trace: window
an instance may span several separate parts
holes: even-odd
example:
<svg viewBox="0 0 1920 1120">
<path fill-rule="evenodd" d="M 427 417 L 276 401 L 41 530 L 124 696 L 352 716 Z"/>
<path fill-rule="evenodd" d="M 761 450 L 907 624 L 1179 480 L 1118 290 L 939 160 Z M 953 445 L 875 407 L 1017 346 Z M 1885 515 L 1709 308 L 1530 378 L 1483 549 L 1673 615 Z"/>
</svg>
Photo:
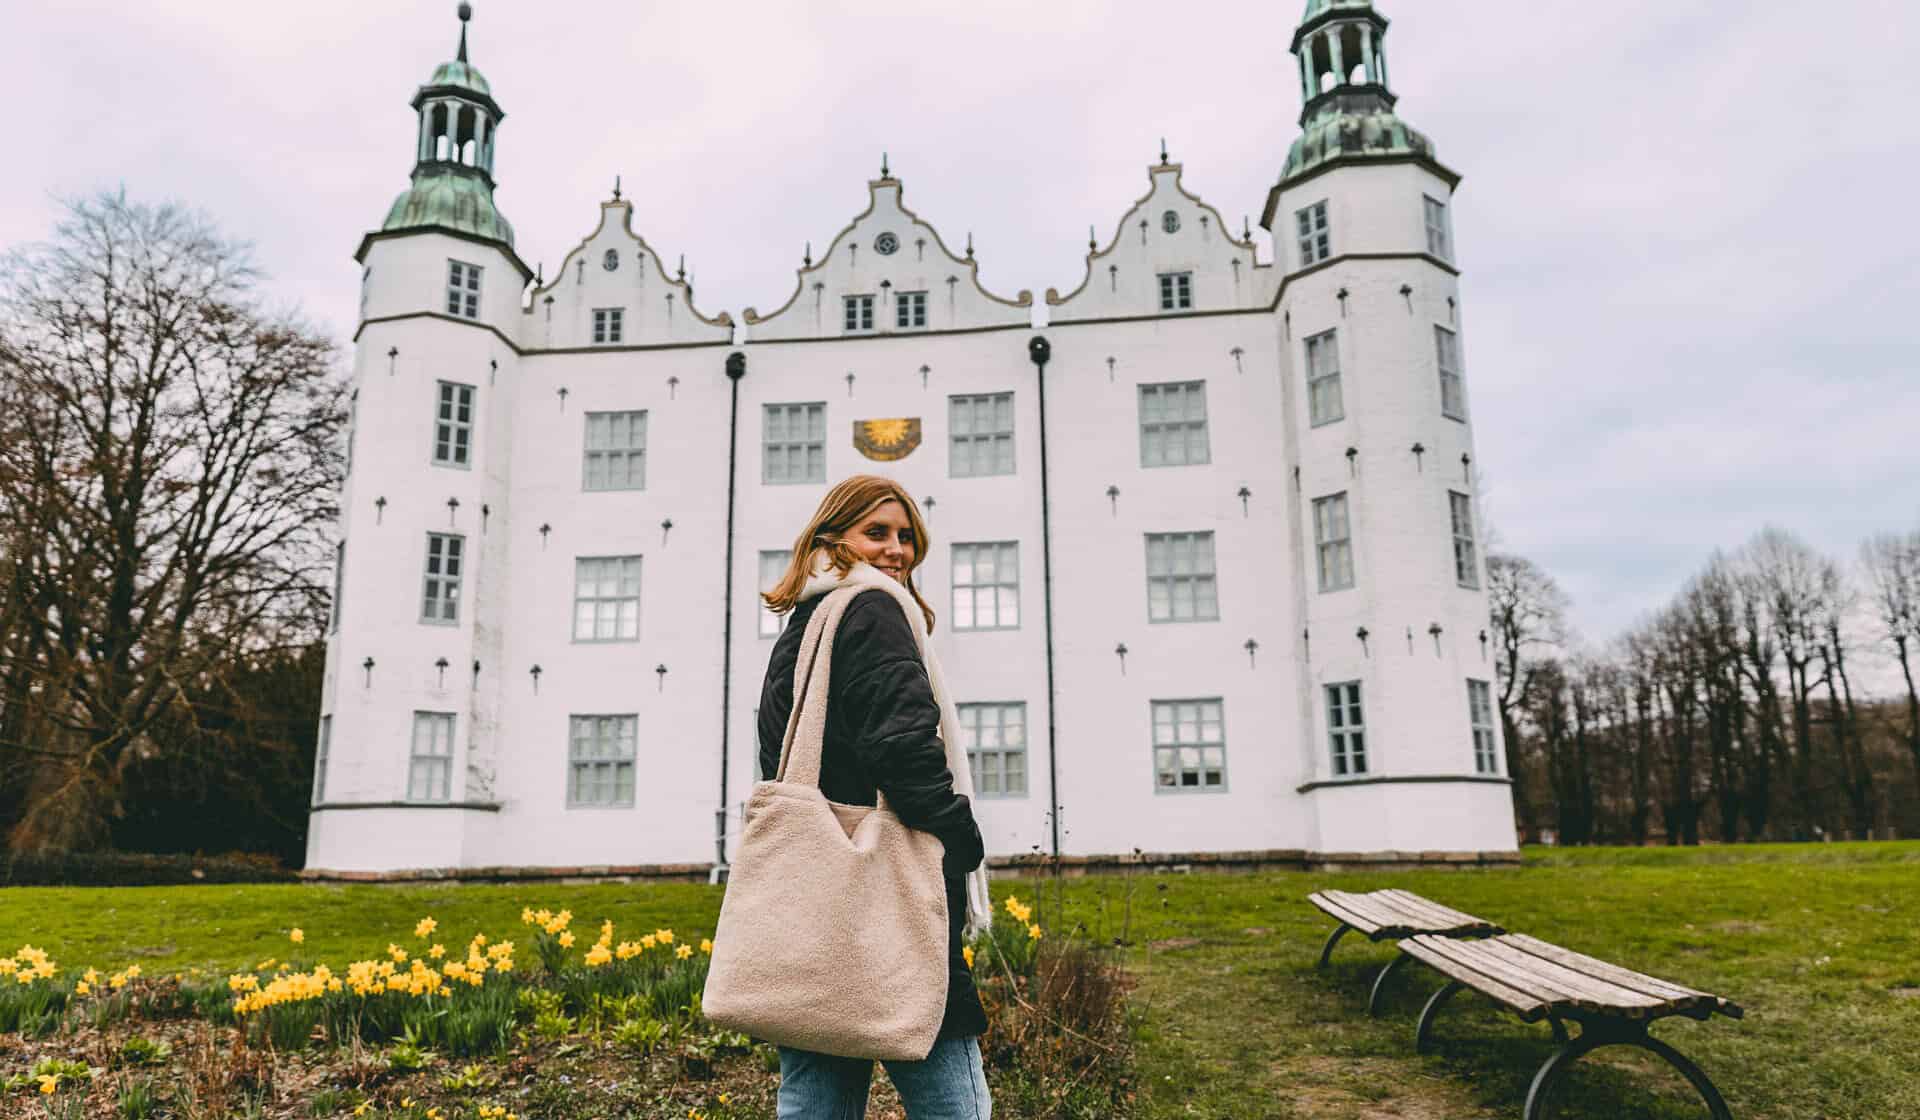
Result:
<svg viewBox="0 0 1920 1120">
<path fill-rule="evenodd" d="M 624 309 L 620 308 L 594 309 L 593 314 L 592 340 L 594 344 L 617 344 L 623 341 L 623 331 Z"/>
<path fill-rule="evenodd" d="M 1192 308 L 1192 285 L 1190 272 L 1159 274 L 1161 310 L 1184 310 Z"/>
<path fill-rule="evenodd" d="M 449 267 L 446 308 L 447 314 L 470 319 L 478 319 L 482 268 L 459 261 L 449 261 Z"/>
<path fill-rule="evenodd" d="M 464 537 L 456 534 L 428 533 L 424 583 L 422 621 L 437 623 L 454 624 L 458 622 L 460 589 L 462 580 Z"/>
<path fill-rule="evenodd" d="M 469 467 L 472 432 L 474 386 L 440 380 L 437 384 L 437 398 L 432 463 L 449 466 Z"/>
<path fill-rule="evenodd" d="M 452 748 L 455 714 L 450 712 L 415 711 L 408 778 L 407 801 L 445 802 L 450 799 Z"/>
<path fill-rule="evenodd" d="M 1006 393 L 950 397 L 950 475 L 957 478 L 1015 474 L 1013 393 Z"/>
<path fill-rule="evenodd" d="M 574 641 L 637 641 L 641 566 L 641 556 L 581 557 L 576 559 L 576 581 L 573 637 Z"/>
<path fill-rule="evenodd" d="M 315 771 L 312 796 L 312 803 L 318 805 L 324 801 L 326 768 L 330 743 L 331 715 L 323 715 L 320 720 L 316 748 Z"/>
<path fill-rule="evenodd" d="M 585 420 L 583 487 L 586 491 L 637 490 L 645 488 L 647 414 L 645 410 L 615 412 L 587 412 Z"/>
<path fill-rule="evenodd" d="M 1360 681 L 1327 685 L 1326 692 L 1333 772 L 1337 776 L 1363 775 L 1367 772 L 1364 723 Z"/>
<path fill-rule="evenodd" d="M 1225 775 L 1222 700 L 1208 699 L 1152 702 L 1153 734 L 1157 792 L 1196 791 L 1225 791 Z"/>
<path fill-rule="evenodd" d="M 786 550 L 764 550 L 759 553 L 759 571 L 758 588 L 761 593 L 768 592 L 786 575 L 792 554 Z M 758 633 L 761 638 L 776 637 L 783 632 L 790 615 L 778 614 L 768 608 L 764 600 L 755 595 L 759 614 Z"/>
<path fill-rule="evenodd" d="M 1354 586 L 1354 567 L 1347 496 L 1344 492 L 1313 501 L 1313 509 L 1320 592 L 1328 592 L 1349 589 Z"/>
<path fill-rule="evenodd" d="M 637 715 L 575 715 L 570 717 L 568 807 L 630 807 L 634 804 Z"/>
<path fill-rule="evenodd" d="M 874 326 L 874 307 L 875 297 L 871 295 L 855 295 L 845 297 L 845 331 L 865 331 L 872 330 Z"/>
<path fill-rule="evenodd" d="M 345 542 L 341 541 L 336 546 L 336 563 L 333 584 L 331 619 L 329 629 L 332 634 L 338 632 L 343 611 L 344 573 L 344 560 Z"/>
<path fill-rule="evenodd" d="M 1455 570 L 1458 585 L 1465 588 L 1478 589 L 1479 581 L 1474 530 L 1472 498 L 1466 494 L 1449 491 L 1449 496 Z"/>
<path fill-rule="evenodd" d="M 825 482 L 824 442 L 824 403 L 765 405 L 763 412 L 763 483 L 782 484 Z"/>
<path fill-rule="evenodd" d="M 956 632 L 1018 628 L 1020 620 L 1020 595 L 1017 542 L 954 544 L 952 556 L 953 625 Z"/>
<path fill-rule="evenodd" d="M 1315 427 L 1344 420 L 1344 408 L 1337 338 L 1337 331 L 1329 331 L 1306 340 L 1310 422 Z"/>
<path fill-rule="evenodd" d="M 957 705 L 962 742 L 967 752 L 976 798 L 1023 797 L 1027 795 L 1026 704 L 1016 703 L 966 703 Z"/>
<path fill-rule="evenodd" d="M 1297 240 L 1302 268 L 1330 258 L 1330 233 L 1328 217 L 1328 203 L 1324 200 L 1296 212 Z"/>
<path fill-rule="evenodd" d="M 896 326 L 903 329 L 922 328 L 927 325 L 927 293 L 923 291 L 897 293 L 896 302 Z"/>
<path fill-rule="evenodd" d="M 1451 235 L 1447 204 L 1428 196 L 1423 196 L 1428 253 L 1445 260 L 1451 260 Z"/>
<path fill-rule="evenodd" d="M 1440 382 L 1442 413 L 1446 417 L 1464 422 L 1466 418 L 1464 404 L 1463 386 L 1460 370 L 1457 334 L 1448 328 L 1436 326 L 1436 351 Z"/>
<path fill-rule="evenodd" d="M 1490 682 L 1469 679 L 1467 683 L 1476 773 L 1498 774 L 1491 689 Z"/>
<path fill-rule="evenodd" d="M 1150 622 L 1216 621 L 1219 617 L 1213 532 L 1146 534 Z"/>
<path fill-rule="evenodd" d="M 1139 415 L 1142 467 L 1201 465 L 1210 462 L 1204 381 L 1139 385 Z"/>
<path fill-rule="evenodd" d="M 355 439 L 357 432 L 357 405 L 359 390 L 355 388 L 350 395 L 350 409 L 347 436 L 345 450 L 345 461 L 344 472 L 350 474 L 352 470 Z"/>
</svg>

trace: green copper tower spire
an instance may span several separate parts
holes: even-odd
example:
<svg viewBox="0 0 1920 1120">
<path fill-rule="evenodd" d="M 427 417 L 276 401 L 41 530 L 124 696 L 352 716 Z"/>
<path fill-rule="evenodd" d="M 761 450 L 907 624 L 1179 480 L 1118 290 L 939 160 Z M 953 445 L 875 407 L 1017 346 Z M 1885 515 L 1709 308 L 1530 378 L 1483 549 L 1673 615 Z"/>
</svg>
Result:
<svg viewBox="0 0 1920 1120">
<path fill-rule="evenodd" d="M 1280 180 L 1283 184 L 1333 162 L 1366 158 L 1435 159 L 1432 142 L 1394 115 L 1396 97 L 1391 90 L 1384 42 L 1390 22 L 1376 10 L 1371 0 L 1309 0 L 1290 47 L 1297 58 L 1304 107 L 1300 118 L 1303 134 L 1293 145 Z"/>
<path fill-rule="evenodd" d="M 501 243 L 510 250 L 513 244 L 513 228 L 495 207 L 493 174 L 496 134 L 505 114 L 492 96 L 488 82 L 468 60 L 467 25 L 473 15 L 470 3 L 459 4 L 461 31 L 456 60 L 439 65 L 411 102 L 420 119 L 412 186 L 395 201 L 382 227 L 382 232 L 437 228 Z"/>
</svg>

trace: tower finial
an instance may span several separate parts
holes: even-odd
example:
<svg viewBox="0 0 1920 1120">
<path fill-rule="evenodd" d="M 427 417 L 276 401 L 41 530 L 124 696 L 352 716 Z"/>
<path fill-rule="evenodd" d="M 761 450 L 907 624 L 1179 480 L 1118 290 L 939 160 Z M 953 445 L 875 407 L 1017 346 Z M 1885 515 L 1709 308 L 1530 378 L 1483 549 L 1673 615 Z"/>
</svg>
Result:
<svg viewBox="0 0 1920 1120">
<path fill-rule="evenodd" d="M 467 25 L 472 17 L 472 4 L 463 0 L 458 9 L 458 16 L 462 24 L 457 60 L 465 64 L 468 60 L 467 37 Z"/>
<path fill-rule="evenodd" d="M 1095 226 L 1091 224 L 1089 226 L 1089 248 L 1090 252 L 1097 250 L 1097 244 Z"/>
<path fill-rule="evenodd" d="M 811 246 L 810 241 L 807 241 L 803 256 L 803 267 L 810 268 L 812 264 L 811 257 Z"/>
<path fill-rule="evenodd" d="M 616 182 L 613 191 L 613 198 L 616 202 L 621 200 L 622 196 L 622 177 L 616 174 Z"/>
<path fill-rule="evenodd" d="M 1163 137 L 1160 142 L 1160 162 L 1163 167 L 1169 164 L 1169 158 L 1165 138 Z"/>
<path fill-rule="evenodd" d="M 888 153 L 883 151 L 881 174 L 882 180 L 890 178 Z"/>
</svg>

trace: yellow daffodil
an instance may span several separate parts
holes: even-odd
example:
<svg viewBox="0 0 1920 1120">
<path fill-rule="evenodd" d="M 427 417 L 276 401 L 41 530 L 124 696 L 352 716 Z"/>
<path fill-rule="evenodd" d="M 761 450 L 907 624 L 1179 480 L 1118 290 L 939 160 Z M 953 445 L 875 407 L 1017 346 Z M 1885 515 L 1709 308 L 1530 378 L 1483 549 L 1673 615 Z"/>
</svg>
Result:
<svg viewBox="0 0 1920 1120">
<path fill-rule="evenodd" d="M 523 924 L 531 924 L 535 919 L 535 915 L 531 908 L 523 907 L 521 918 Z"/>
<path fill-rule="evenodd" d="M 559 936 L 558 943 L 564 948 L 569 948 L 573 945 L 575 938 L 571 931 L 562 931 Z"/>
<path fill-rule="evenodd" d="M 369 1100 L 362 1102 L 355 1107 L 353 1114 L 356 1117 L 364 1116 L 371 1108 L 372 1102 Z"/>
<path fill-rule="evenodd" d="M 726 1093 L 719 1094 L 717 1099 L 719 1103 L 724 1104 L 722 1105 L 729 1103 L 731 1097 Z"/>
<path fill-rule="evenodd" d="M 974 952 L 971 946 L 965 946 L 962 951 L 964 960 L 968 968 L 972 969 L 974 957 Z"/>
<path fill-rule="evenodd" d="M 1036 941 L 1042 938 L 1043 932 L 1040 926 L 1036 924 L 1030 924 L 1028 928 L 1028 934 L 1029 938 Z"/>
<path fill-rule="evenodd" d="M 661 944 L 672 944 L 674 940 L 674 932 L 670 929 L 656 930 L 656 937 Z"/>
<path fill-rule="evenodd" d="M 393 961 L 397 963 L 403 963 L 407 961 L 408 957 L 408 952 L 395 944 L 389 943 L 388 952 Z"/>
<path fill-rule="evenodd" d="M 84 981 L 90 984 L 98 983 L 101 977 L 99 973 L 93 968 L 88 968 L 83 975 Z"/>
<path fill-rule="evenodd" d="M 91 985 L 87 982 L 83 980 L 76 983 L 75 990 L 76 995 L 83 996 L 88 995 L 91 990 Z"/>
<path fill-rule="evenodd" d="M 289 935 L 290 941 L 296 944 L 303 943 L 305 938 L 303 929 L 296 927 L 290 931 Z"/>
<path fill-rule="evenodd" d="M 112 988 L 116 990 L 124 988 L 127 982 L 127 974 L 123 972 L 117 973 L 110 978 L 109 983 Z"/>
<path fill-rule="evenodd" d="M 488 939 L 484 933 L 476 932 L 470 944 L 478 946 L 484 946 L 488 943 Z"/>
<path fill-rule="evenodd" d="M 445 954 L 445 950 L 443 945 L 436 943 L 431 946 L 428 952 L 429 957 L 436 960 L 441 959 Z"/>
<path fill-rule="evenodd" d="M 431 935 L 437 927 L 437 921 L 429 915 L 420 920 L 416 925 L 414 933 L 417 938 L 424 939 Z"/>
<path fill-rule="evenodd" d="M 699 948 L 702 953 L 711 954 L 713 950 L 713 942 L 709 939 L 703 938 L 700 943 Z"/>
<path fill-rule="evenodd" d="M 676 950 L 676 956 L 683 960 L 689 958 L 693 955 L 694 951 L 691 946 L 681 945 Z"/>
<path fill-rule="evenodd" d="M 39 1082 L 39 1090 L 42 1094 L 50 1095 L 56 1091 L 58 1080 L 57 1076 L 49 1075 L 42 1075 L 38 1078 Z"/>
<path fill-rule="evenodd" d="M 659 944 L 659 940 L 657 936 L 653 934 L 646 934 L 640 940 L 641 949 L 650 949 L 655 947 Z"/>
<path fill-rule="evenodd" d="M 141 969 L 139 965 L 135 964 L 130 966 L 125 970 L 125 974 L 129 979 L 138 978 L 141 974 Z"/>
</svg>

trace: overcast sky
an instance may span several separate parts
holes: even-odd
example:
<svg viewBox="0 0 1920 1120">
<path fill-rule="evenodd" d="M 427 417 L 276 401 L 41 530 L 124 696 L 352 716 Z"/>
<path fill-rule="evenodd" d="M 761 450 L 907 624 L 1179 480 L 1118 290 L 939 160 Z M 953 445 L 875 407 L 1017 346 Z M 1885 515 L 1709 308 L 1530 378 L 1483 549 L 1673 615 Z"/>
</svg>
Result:
<svg viewBox="0 0 1920 1120">
<path fill-rule="evenodd" d="M 1771 521 L 1850 561 L 1865 534 L 1920 524 L 1920 79 L 1900 54 L 1920 39 L 1920 7 L 1892 0 L 1380 0 L 1399 110 L 1464 178 L 1456 203 L 1468 379 L 1487 506 L 1502 547 L 1536 558 L 1570 591 L 1582 633 L 1603 641 L 1665 601 L 1716 547 L 1733 547 Z M 825 245 L 863 205 L 885 149 L 911 206 L 957 245 L 973 232 L 985 285 L 1001 293 L 1078 285 L 1089 223 L 1106 232 L 1138 195 L 1164 135 L 1189 187 L 1233 219 L 1258 214 L 1296 133 L 1300 94 L 1288 43 L 1302 0 L 1190 0 L 1178 5 L 1062 0 L 662 3 L 605 0 L 477 0 L 470 53 L 509 115 L 499 138 L 497 203 L 517 229 L 519 255 L 552 268 L 592 227 L 618 173 L 636 205 L 635 227 L 663 254 L 686 254 L 703 311 L 777 308 L 790 295 L 804 242 Z M 7 0 L 0 24 L 0 90 L 8 107 L 9 173 L 0 177 L 0 246 L 46 237 L 64 198 L 122 184 L 136 199 L 188 201 L 255 246 L 274 293 L 346 341 L 357 309 L 356 245 L 406 186 L 416 129 L 409 98 L 458 41 L 454 0 L 172 1 Z"/>
</svg>

